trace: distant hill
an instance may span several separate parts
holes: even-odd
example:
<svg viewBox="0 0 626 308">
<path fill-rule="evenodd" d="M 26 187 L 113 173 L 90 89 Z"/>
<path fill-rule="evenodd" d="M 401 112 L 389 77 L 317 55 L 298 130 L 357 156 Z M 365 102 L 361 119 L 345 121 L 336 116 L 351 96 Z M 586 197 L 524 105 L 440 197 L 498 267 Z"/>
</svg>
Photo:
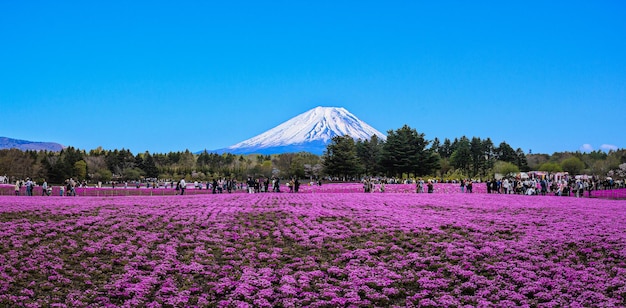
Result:
<svg viewBox="0 0 626 308">
<path fill-rule="evenodd" d="M 58 152 L 56 151 L 61 151 L 64 147 L 60 144 L 52 142 L 37 142 L 15 139 L 10 138 L 6 137 L 0 137 L 0 149 L 18 149 L 23 151 L 30 150 L 40 151 L 44 150 Z"/>
<path fill-rule="evenodd" d="M 321 155 L 333 137 L 347 135 L 355 139 L 368 140 L 375 134 L 382 140 L 387 140 L 385 135 L 359 119 L 344 108 L 334 107 L 316 107 L 289 120 L 257 136 L 223 149 L 216 150 L 217 153 L 248 154 L 276 154 L 294 152 L 308 152 Z"/>
</svg>

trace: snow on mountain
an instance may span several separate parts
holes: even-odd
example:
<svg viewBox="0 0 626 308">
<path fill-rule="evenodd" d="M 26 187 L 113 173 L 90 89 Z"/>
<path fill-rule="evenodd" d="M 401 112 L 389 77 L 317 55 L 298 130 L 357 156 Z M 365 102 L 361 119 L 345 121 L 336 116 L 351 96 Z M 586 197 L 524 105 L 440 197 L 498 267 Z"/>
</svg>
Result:
<svg viewBox="0 0 626 308">
<path fill-rule="evenodd" d="M 248 153 L 255 153 L 266 154 L 299 151 L 306 151 L 319 154 L 324 150 L 326 145 L 335 136 L 341 136 L 348 135 L 355 139 L 368 140 L 372 135 L 376 135 L 383 140 L 387 140 L 385 135 L 359 119 L 344 108 L 338 107 L 316 107 L 293 118 L 259 135 L 222 150 L 233 154 Z"/>
</svg>

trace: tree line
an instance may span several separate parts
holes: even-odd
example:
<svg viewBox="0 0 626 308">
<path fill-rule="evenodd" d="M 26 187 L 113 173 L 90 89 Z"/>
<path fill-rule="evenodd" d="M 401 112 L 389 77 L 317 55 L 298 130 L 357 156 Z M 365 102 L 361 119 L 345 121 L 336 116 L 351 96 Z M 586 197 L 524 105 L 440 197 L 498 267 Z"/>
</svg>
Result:
<svg viewBox="0 0 626 308">
<path fill-rule="evenodd" d="M 12 180 L 30 178 L 40 182 L 44 180 L 50 183 L 61 183 L 70 178 L 80 181 L 84 180 L 92 183 L 103 182 L 151 181 L 160 180 L 178 180 L 182 178 L 189 180 L 206 181 L 216 178 L 244 179 L 249 176 L 262 176 L 266 177 L 277 176 L 297 176 L 301 178 L 320 175 L 321 165 L 318 156 L 308 153 L 288 153 L 277 155 L 236 155 L 228 153 L 220 154 L 204 151 L 196 155 L 188 150 L 183 152 L 153 153 L 146 152 L 135 154 L 125 149 L 106 150 L 99 148 L 87 152 L 70 146 L 58 152 L 46 151 L 23 151 L 15 149 L 0 150 L 0 175 L 5 175 Z"/>
<path fill-rule="evenodd" d="M 622 178 L 626 175 L 626 150 L 609 151 L 608 153 L 597 151 L 587 153 L 575 152 L 564 152 L 551 154 L 527 154 L 520 148 L 515 149 L 504 141 L 496 146 L 490 138 L 482 139 L 478 137 L 469 138 L 465 136 L 451 140 L 446 138 L 442 141 L 437 138 L 426 140 L 425 135 L 406 125 L 396 130 L 388 130 L 386 142 L 373 135 L 370 140 L 355 140 L 346 136 L 338 136 L 333 138 L 322 158 L 325 173 L 334 177 L 350 179 L 365 176 L 380 176 L 406 178 L 411 177 L 423 177 L 436 178 L 441 180 L 472 179 L 484 180 L 492 178 L 497 174 L 507 175 L 530 171 L 544 171 L 549 173 L 566 172 L 572 175 L 585 174 L 601 176 L 616 176 Z"/>
<path fill-rule="evenodd" d="M 388 131 L 386 142 L 374 135 L 368 140 L 355 140 L 347 136 L 335 136 L 321 156 L 304 152 L 273 155 L 237 155 L 229 153 L 218 154 L 205 151 L 195 154 L 187 150 L 183 152 L 155 153 L 146 152 L 135 154 L 125 149 L 105 150 L 100 147 L 89 151 L 68 147 L 59 152 L 43 151 L 0 150 L 0 176 L 7 175 L 11 180 L 31 178 L 41 182 L 44 178 L 50 183 L 62 183 L 69 178 L 81 181 L 98 182 L 149 180 L 176 180 L 183 178 L 189 180 L 206 181 L 215 178 L 230 178 L 243 180 L 249 177 L 277 177 L 318 178 L 324 176 L 345 179 L 357 179 L 370 176 L 381 176 L 402 178 L 413 177 L 427 177 L 445 180 L 466 178 L 481 179 L 492 178 L 496 173 L 508 174 L 533 170 L 552 172 L 566 171 L 572 174 L 587 174 L 622 177 L 626 166 L 626 150 L 604 152 L 598 151 L 588 153 L 574 152 L 564 152 L 551 154 L 527 154 L 520 148 L 515 149 L 504 141 L 496 146 L 490 138 L 466 137 L 427 140 L 425 135 L 406 125 L 398 129 Z"/>
</svg>

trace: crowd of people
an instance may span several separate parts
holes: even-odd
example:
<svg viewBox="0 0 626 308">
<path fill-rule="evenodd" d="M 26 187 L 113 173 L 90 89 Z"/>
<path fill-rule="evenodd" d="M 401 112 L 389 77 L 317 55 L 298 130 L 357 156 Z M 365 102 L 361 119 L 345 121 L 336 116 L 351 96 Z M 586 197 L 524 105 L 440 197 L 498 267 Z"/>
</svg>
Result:
<svg viewBox="0 0 626 308">
<path fill-rule="evenodd" d="M 415 193 L 434 193 L 434 184 L 438 181 L 431 179 L 425 181 L 421 178 L 417 179 L 410 179 L 400 180 L 392 178 L 364 178 L 362 181 L 364 193 L 379 192 L 384 193 L 386 189 L 386 184 L 415 184 L 416 186 Z"/>
<path fill-rule="evenodd" d="M 198 181 L 194 181 L 193 186 L 195 190 L 203 190 L 201 189 L 211 190 L 213 194 L 220 194 L 225 192 L 230 193 L 243 190 L 249 193 L 281 192 L 280 187 L 280 177 L 264 178 L 265 177 L 256 178 L 248 177 L 246 181 L 242 181 L 240 182 L 235 179 L 229 179 L 225 178 L 215 179 L 203 183 Z M 300 181 L 296 178 L 292 178 L 285 184 L 290 193 L 298 193 L 300 186 Z M 175 183 L 172 180 L 171 185 L 175 187 L 178 195 L 183 195 L 187 185 L 184 179 L 182 179 Z M 318 184 L 321 185 L 321 180 Z M 167 188 L 167 183 L 165 187 Z"/>
<path fill-rule="evenodd" d="M 593 177 L 560 177 L 543 176 L 526 178 L 510 177 L 498 179 L 491 179 L 484 182 L 487 194 L 548 195 L 582 197 L 586 195 L 592 198 L 594 190 L 620 188 L 625 188 L 624 181 L 620 180 L 615 181 L 611 178 L 601 179 Z M 230 178 L 216 178 L 207 182 L 193 181 L 194 190 L 211 190 L 213 194 L 230 193 L 237 191 L 245 191 L 249 193 L 281 192 L 281 179 L 277 177 L 268 178 L 264 177 L 254 178 L 249 176 L 245 182 Z M 474 185 L 482 182 L 470 179 L 465 179 L 445 181 L 438 179 L 407 178 L 403 179 L 378 177 L 369 177 L 361 180 L 364 193 L 379 192 L 385 192 L 387 184 L 410 184 L 415 185 L 415 193 L 433 193 L 435 183 L 450 183 L 458 185 L 461 193 L 473 193 Z M 189 185 L 183 177 L 179 181 L 150 179 L 144 180 L 146 188 L 166 188 L 175 189 L 177 195 L 184 195 Z M 27 178 L 23 180 L 15 180 L 15 195 L 34 196 L 34 187 L 38 186 L 34 180 Z M 87 181 L 79 182 L 70 178 L 65 180 L 64 185 L 59 185 L 59 196 L 76 196 L 76 187 L 88 187 Z M 284 184 L 290 193 L 299 193 L 300 183 L 298 178 L 292 177 Z M 41 184 L 41 196 L 52 195 L 53 187 L 44 179 Z M 310 185 L 322 185 L 322 178 L 310 182 Z M 139 181 L 132 182 L 136 188 L 140 188 L 144 185 Z M 120 183 L 113 181 L 109 183 L 113 189 Z M 123 188 L 128 188 L 128 182 L 122 182 Z M 101 182 L 94 186 L 101 187 Z"/>
<path fill-rule="evenodd" d="M 499 180 L 494 179 L 486 181 L 487 189 L 487 193 L 509 194 L 532 195 L 542 195 L 553 194 L 556 196 L 568 196 L 583 197 L 586 191 L 588 197 L 592 197 L 592 191 L 600 189 L 608 189 L 617 188 L 612 180 L 602 181 L 592 178 L 562 178 L 558 179 L 542 177 L 543 178 L 528 178 L 524 179 L 510 178 L 506 178 Z"/>
<path fill-rule="evenodd" d="M 34 196 L 34 189 L 38 184 L 30 178 L 26 178 L 25 180 L 16 180 L 14 187 L 14 194 L 18 197 L 21 193 L 22 187 L 25 187 L 25 196 Z M 59 185 L 59 192 L 60 196 L 76 196 L 76 185 L 82 186 L 87 184 L 85 183 L 78 184 L 74 179 L 70 178 L 66 179 L 64 185 Z M 48 196 L 52 195 L 53 187 L 52 185 L 48 185 L 47 181 L 44 178 L 41 185 L 41 196 Z"/>
</svg>

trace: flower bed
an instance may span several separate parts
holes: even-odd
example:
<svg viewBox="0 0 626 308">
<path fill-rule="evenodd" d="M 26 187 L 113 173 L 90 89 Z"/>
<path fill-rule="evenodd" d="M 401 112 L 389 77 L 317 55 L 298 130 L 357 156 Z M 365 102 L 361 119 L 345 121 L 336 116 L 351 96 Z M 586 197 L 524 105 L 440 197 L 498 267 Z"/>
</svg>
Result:
<svg viewBox="0 0 626 308">
<path fill-rule="evenodd" d="M 0 306 L 109 307 L 217 306 L 224 307 L 326 307 L 417 306 L 424 307 L 495 306 L 624 306 L 626 302 L 626 202 L 599 199 L 476 194 L 318 193 L 296 194 L 235 194 L 145 197 L 82 197 L 76 198 L 26 197 L 0 197 Z"/>
<path fill-rule="evenodd" d="M 593 198 L 594 197 L 602 198 L 619 199 L 626 199 L 626 188 L 618 188 L 620 189 L 600 190 L 595 190 L 591 192 Z M 587 196 L 588 192 L 585 192 L 585 196 Z"/>
<path fill-rule="evenodd" d="M 116 188 L 106 187 L 100 188 L 88 187 L 82 188 L 77 186 L 76 190 L 77 196 L 103 197 L 122 196 L 162 196 L 175 195 L 179 192 L 171 188 L 157 188 L 155 189 L 142 187 L 137 189 L 133 187 L 125 188 Z M 359 183 L 328 183 L 321 186 L 305 183 L 300 186 L 299 193 L 364 193 L 363 184 Z M 592 198 L 626 199 L 626 189 L 622 188 L 621 189 L 603 190 L 596 190 L 592 191 Z M 385 187 L 385 193 L 416 193 L 416 188 L 415 184 L 387 184 Z M 433 193 L 438 194 L 450 194 L 461 193 L 459 184 L 443 183 L 435 183 Z M 212 190 L 202 189 L 195 189 L 190 186 L 185 191 L 185 195 L 201 195 L 212 194 Z M 14 185 L 7 185 L 0 184 L 0 196 L 10 196 L 14 195 Z M 473 183 L 473 193 L 486 193 L 487 191 L 485 183 Z M 60 196 L 59 186 L 53 186 L 51 196 L 56 197 Z M 40 186 L 34 188 L 33 196 L 42 196 L 42 191 Z M 285 193 L 290 191 L 286 185 L 281 184 L 281 192 Z M 380 193 L 380 184 L 376 184 L 372 193 Z M 231 193 L 246 193 L 247 189 L 238 189 Z M 21 197 L 26 194 L 26 190 L 24 186 L 20 192 Z M 584 197 L 588 197 L 588 191 L 585 191 Z M 575 196 L 572 192 L 571 196 Z"/>
<path fill-rule="evenodd" d="M 97 188 L 91 187 L 82 188 L 77 186 L 76 190 L 77 196 L 93 196 L 97 197 L 120 196 L 156 196 L 175 195 L 179 192 L 171 188 L 136 188 L 132 187 L 126 188 L 117 188 L 113 189 L 110 187 Z M 363 193 L 363 184 L 359 183 L 329 183 L 321 186 L 304 183 L 300 186 L 299 193 Z M 385 193 L 416 193 L 416 188 L 415 184 L 387 184 L 385 187 Z M 458 184 L 438 183 L 434 185 L 434 193 L 456 193 L 460 192 L 460 188 Z M 14 185 L 0 185 L 0 196 L 7 196 L 14 195 Z M 195 189 L 191 186 L 185 190 L 185 194 L 212 194 L 212 190 L 202 189 Z M 486 193 L 486 187 L 484 183 L 474 183 L 473 193 Z M 53 186 L 51 196 L 60 196 L 59 186 Z M 34 187 L 34 196 L 41 196 L 42 192 L 41 187 Z M 289 188 L 282 182 L 280 188 L 281 192 L 289 192 Z M 380 185 L 376 184 L 373 193 L 380 193 Z M 233 193 L 245 193 L 246 189 L 233 190 Z M 25 195 L 25 186 L 20 191 L 20 195 Z"/>
</svg>

